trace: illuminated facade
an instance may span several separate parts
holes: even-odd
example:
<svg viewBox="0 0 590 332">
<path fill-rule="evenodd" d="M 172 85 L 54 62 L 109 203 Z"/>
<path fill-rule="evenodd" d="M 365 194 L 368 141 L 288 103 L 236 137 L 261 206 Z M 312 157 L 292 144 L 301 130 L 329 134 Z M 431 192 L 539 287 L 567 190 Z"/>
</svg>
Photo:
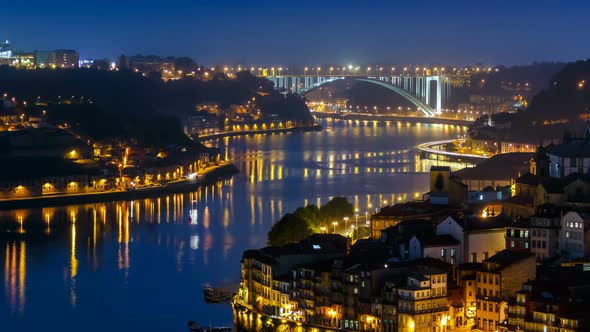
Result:
<svg viewBox="0 0 590 332">
<path fill-rule="evenodd" d="M 406 284 L 398 289 L 398 331 L 403 332 L 443 332 L 450 322 L 449 307 L 447 297 L 447 274 L 442 271 L 432 270 L 417 272 L 407 277 Z"/>
<path fill-rule="evenodd" d="M 55 68 L 56 66 L 56 52 L 54 51 L 36 51 L 35 54 L 35 64 L 37 68 Z"/>
<path fill-rule="evenodd" d="M 506 312 L 508 302 L 520 288 L 521 284 L 536 277 L 536 261 L 535 256 L 528 253 L 519 252 L 507 250 L 503 250 L 481 263 L 469 263 L 459 268 L 463 276 L 472 276 L 472 278 L 464 277 L 463 283 L 473 282 L 474 288 L 469 289 L 475 292 L 476 301 L 475 318 L 475 324 L 476 328 L 486 331 L 497 331 L 502 323 L 507 319 Z M 471 305 L 473 301 L 466 298 L 465 302 Z"/>
</svg>

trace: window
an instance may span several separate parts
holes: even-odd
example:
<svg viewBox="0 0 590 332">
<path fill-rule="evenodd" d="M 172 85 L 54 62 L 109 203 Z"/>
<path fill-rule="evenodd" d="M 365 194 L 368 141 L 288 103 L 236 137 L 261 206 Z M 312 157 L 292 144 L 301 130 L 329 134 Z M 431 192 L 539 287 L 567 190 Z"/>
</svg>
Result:
<svg viewBox="0 0 590 332">
<path fill-rule="evenodd" d="M 452 257 L 456 257 L 456 250 L 455 248 L 451 248 L 450 251 L 451 258 Z"/>
<path fill-rule="evenodd" d="M 358 294 L 358 288 L 356 287 L 354 287 L 354 294 Z"/>
<path fill-rule="evenodd" d="M 546 241 L 542 241 L 542 248 L 545 249 L 546 247 Z"/>
<path fill-rule="evenodd" d="M 483 260 L 487 260 L 489 257 L 489 253 L 487 252 L 483 252 Z"/>
<path fill-rule="evenodd" d="M 511 248 L 514 248 L 515 247 L 515 243 L 512 239 L 510 244 Z"/>
<path fill-rule="evenodd" d="M 527 238 L 529 237 L 529 232 L 530 231 L 526 230 L 524 232 L 524 237 Z"/>
<path fill-rule="evenodd" d="M 485 301 L 483 304 L 483 311 L 487 311 L 487 304 Z"/>
<path fill-rule="evenodd" d="M 474 252 L 472 254 L 471 252 L 470 258 L 470 262 L 475 262 L 477 261 L 476 256 L 477 258 L 477 254 Z"/>
<path fill-rule="evenodd" d="M 446 256 L 446 249 L 441 249 L 440 252 L 441 258 L 445 258 Z"/>
<path fill-rule="evenodd" d="M 528 249 L 529 247 L 529 243 L 527 242 L 525 242 L 525 248 Z"/>
</svg>

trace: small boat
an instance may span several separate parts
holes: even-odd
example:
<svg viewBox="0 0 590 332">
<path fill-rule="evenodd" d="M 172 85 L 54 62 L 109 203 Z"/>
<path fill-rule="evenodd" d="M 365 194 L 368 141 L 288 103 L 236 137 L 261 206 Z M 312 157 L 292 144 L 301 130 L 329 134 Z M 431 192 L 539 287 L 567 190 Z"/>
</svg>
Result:
<svg viewBox="0 0 590 332">
<path fill-rule="evenodd" d="M 188 322 L 188 327 L 190 331 L 195 332 L 231 332 L 233 328 L 229 327 L 214 327 L 210 326 L 208 327 L 204 326 L 200 326 L 197 322 L 190 320 Z"/>
<path fill-rule="evenodd" d="M 231 299 L 234 292 L 232 290 L 223 288 L 215 288 L 209 284 L 204 284 L 203 287 L 204 298 L 206 303 L 227 303 L 231 302 Z"/>
</svg>

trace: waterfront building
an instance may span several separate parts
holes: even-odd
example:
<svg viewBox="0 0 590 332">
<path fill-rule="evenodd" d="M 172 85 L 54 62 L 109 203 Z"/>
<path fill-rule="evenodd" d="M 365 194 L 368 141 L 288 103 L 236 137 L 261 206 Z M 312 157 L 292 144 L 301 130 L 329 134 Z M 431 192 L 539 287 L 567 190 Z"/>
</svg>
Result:
<svg viewBox="0 0 590 332">
<path fill-rule="evenodd" d="M 0 157 L 54 157 L 65 158 L 74 160 L 88 158 L 92 156 L 91 147 L 77 138 L 72 134 L 62 129 L 48 128 L 27 128 L 27 129 L 11 131 L 4 131 L 0 132 L 0 141 L 3 145 L 3 149 L 0 152 Z"/>
<path fill-rule="evenodd" d="M 296 265 L 309 264 L 328 261 L 345 255 L 348 251 L 348 238 L 335 234 L 315 234 L 300 242 L 277 247 L 267 247 L 257 250 L 249 250 L 244 253 L 242 259 L 242 276 L 241 285 L 238 295 L 242 302 L 254 308 L 259 312 L 277 316 L 286 313 L 296 320 L 302 321 L 306 319 L 307 315 L 313 315 L 313 302 L 306 302 L 305 299 L 312 301 L 313 297 L 312 289 L 308 287 L 315 275 L 311 270 L 295 270 L 295 275 L 290 278 L 296 282 L 297 272 L 302 273 L 301 277 L 307 281 L 300 281 L 300 285 L 307 288 L 300 294 L 305 303 L 300 309 L 298 300 L 285 302 L 281 294 L 285 294 L 289 291 L 295 291 L 294 298 L 299 299 L 297 291 L 284 286 L 283 282 L 287 276 L 292 275 L 292 270 Z M 282 285 L 278 294 L 274 293 L 275 298 L 273 300 L 273 286 L 275 286 L 275 280 L 279 281 L 278 286 Z M 279 300 L 275 297 L 279 295 Z"/>
<path fill-rule="evenodd" d="M 198 137 L 199 135 L 215 133 L 221 131 L 221 122 L 217 116 L 197 115 L 191 115 L 186 118 L 184 126 L 184 130 L 185 134 L 192 136 Z"/>
</svg>

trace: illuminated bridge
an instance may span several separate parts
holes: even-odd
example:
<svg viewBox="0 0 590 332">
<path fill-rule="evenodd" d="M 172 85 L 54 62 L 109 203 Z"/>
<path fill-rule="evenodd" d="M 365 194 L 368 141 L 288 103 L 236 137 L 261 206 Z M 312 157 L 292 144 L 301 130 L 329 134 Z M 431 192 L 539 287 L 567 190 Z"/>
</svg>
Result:
<svg viewBox="0 0 590 332">
<path fill-rule="evenodd" d="M 349 79 L 370 83 L 384 87 L 401 96 L 410 102 L 423 112 L 425 116 L 429 117 L 441 112 L 444 104 L 451 94 L 451 76 L 442 74 L 434 75 L 422 75 L 418 74 L 410 75 L 363 75 L 359 74 L 331 75 L 319 74 L 321 73 L 294 75 L 282 75 L 273 71 L 272 75 L 262 75 L 274 83 L 276 89 L 289 91 L 294 93 L 305 94 L 327 83 L 338 80 Z"/>
</svg>

